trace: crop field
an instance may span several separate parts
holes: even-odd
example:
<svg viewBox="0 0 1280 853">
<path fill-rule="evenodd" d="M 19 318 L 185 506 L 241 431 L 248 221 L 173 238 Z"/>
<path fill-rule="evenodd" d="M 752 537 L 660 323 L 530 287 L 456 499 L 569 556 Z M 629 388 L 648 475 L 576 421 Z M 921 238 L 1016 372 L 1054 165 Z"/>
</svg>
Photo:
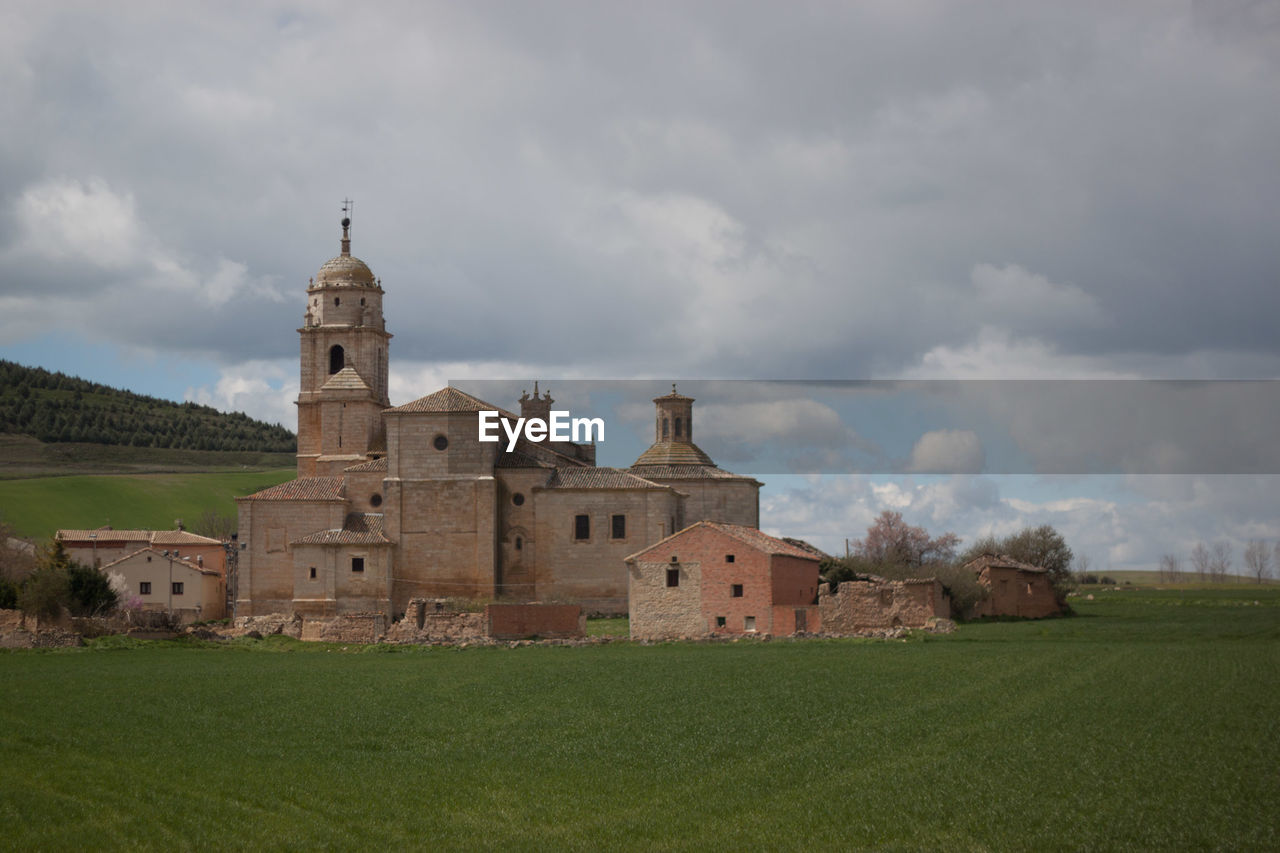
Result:
<svg viewBox="0 0 1280 853">
<path fill-rule="evenodd" d="M 277 637 L 218 645 L 105 638 L 83 649 L 0 652 L 0 845 L 12 849 L 105 847 L 163 849 L 460 847 L 514 849 L 847 849 L 1278 848 L 1280 838 L 1280 589 L 1099 592 L 1070 619 L 966 625 L 953 635 L 894 641 L 814 640 L 704 644 L 545 646 L 452 649 L 305 645 Z"/>
<path fill-rule="evenodd" d="M 115 528 L 172 529 L 175 519 L 182 519 L 191 527 L 206 510 L 234 517 L 236 513 L 234 498 L 290 479 L 297 474 L 293 468 L 275 468 L 231 472 L 39 477 L 28 479 L 0 479 L 0 519 L 13 526 L 20 535 L 47 540 L 58 528 L 93 528 L 109 524 Z"/>
</svg>

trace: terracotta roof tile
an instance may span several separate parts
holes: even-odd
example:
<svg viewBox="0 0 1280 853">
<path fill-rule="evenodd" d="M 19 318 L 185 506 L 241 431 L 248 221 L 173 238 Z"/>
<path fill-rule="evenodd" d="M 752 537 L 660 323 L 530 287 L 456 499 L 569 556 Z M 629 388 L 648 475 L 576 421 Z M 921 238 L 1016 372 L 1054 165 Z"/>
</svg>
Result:
<svg viewBox="0 0 1280 853">
<path fill-rule="evenodd" d="M 495 462 L 495 468 L 552 468 L 556 466 L 551 463 L 538 458 L 517 448 L 518 449 L 508 452 L 504 451 L 498 453 Z"/>
<path fill-rule="evenodd" d="M 343 468 L 344 472 L 358 473 L 367 472 L 387 472 L 389 468 L 388 460 L 384 457 Z"/>
<path fill-rule="evenodd" d="M 712 465 L 686 464 L 636 464 L 629 469 L 631 473 L 649 479 L 672 479 L 676 480 L 691 479 L 730 479 L 753 480 L 753 478 L 731 473 Z"/>
<path fill-rule="evenodd" d="M 100 567 L 104 572 L 108 569 L 121 563 L 135 559 L 142 555 L 146 555 L 166 560 L 172 560 L 202 574 L 222 577 L 221 573 L 215 570 L 200 565 L 196 562 L 185 557 L 172 556 L 151 546 L 127 554 Z"/>
<path fill-rule="evenodd" d="M 1028 572 L 1045 573 L 1048 569 L 1019 561 L 1007 555 L 999 555 L 986 553 L 965 564 L 965 567 L 979 572 L 984 569 L 991 567 L 1002 568 L 1010 568 Z"/>
<path fill-rule="evenodd" d="M 97 529 L 61 529 L 56 532 L 55 539 L 63 541 L 88 540 L 95 537 L 99 543 L 112 541 L 123 542 L 150 542 L 155 531 L 143 530 L 115 530 L 107 528 Z"/>
<path fill-rule="evenodd" d="M 670 488 L 644 479 L 619 469 L 607 467 L 556 468 L 547 484 L 547 488 L 570 489 L 663 489 Z"/>
<path fill-rule="evenodd" d="M 156 531 L 150 541 L 156 545 L 222 545 L 221 541 L 217 539 L 203 536 L 183 530 L 174 530 L 172 531 Z"/>
<path fill-rule="evenodd" d="M 293 545 L 304 545 L 309 544 L 330 545 L 391 544 L 383 534 L 383 514 L 353 513 L 347 515 L 342 528 L 320 531 L 293 541 Z"/>
<path fill-rule="evenodd" d="M 690 441 L 659 441 L 650 446 L 635 462 L 632 467 L 651 465 L 675 466 L 694 465 L 714 466 L 713 461 L 707 454 Z"/>
<path fill-rule="evenodd" d="M 626 562 L 632 562 L 647 553 L 700 527 L 707 527 L 718 531 L 764 553 L 801 558 L 817 562 L 821 559 L 816 555 L 776 537 L 764 533 L 755 528 L 719 522 L 700 521 L 626 558 Z"/>
<path fill-rule="evenodd" d="M 343 480 L 338 477 L 309 477 L 300 478 L 265 489 L 254 494 L 237 500 L 281 500 L 320 501 L 343 500 Z"/>
<path fill-rule="evenodd" d="M 389 408 L 388 412 L 405 413 L 423 412 L 430 413 L 478 412 L 484 410 L 498 411 L 505 417 L 518 418 L 518 416 L 451 386 L 448 386 L 433 393 L 400 406 Z"/>
<path fill-rule="evenodd" d="M 361 390 L 366 391 L 370 390 L 368 385 L 353 367 L 347 366 L 331 376 L 321 385 L 322 390 Z"/>
</svg>

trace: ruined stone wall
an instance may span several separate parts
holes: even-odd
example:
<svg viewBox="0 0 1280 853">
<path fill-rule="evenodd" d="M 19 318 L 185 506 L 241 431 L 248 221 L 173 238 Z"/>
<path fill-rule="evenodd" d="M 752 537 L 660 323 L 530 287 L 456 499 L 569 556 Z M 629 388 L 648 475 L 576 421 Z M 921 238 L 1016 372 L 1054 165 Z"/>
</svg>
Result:
<svg viewBox="0 0 1280 853">
<path fill-rule="evenodd" d="M 387 633 L 386 616 L 382 613 L 351 613 L 329 618 L 303 618 L 300 638 L 304 641 L 315 641 L 366 644 L 382 641 Z"/>
<path fill-rule="evenodd" d="M 935 580 L 915 581 L 894 581 L 877 578 L 841 582 L 836 593 L 831 593 L 829 583 L 820 586 L 819 603 L 822 632 L 830 634 L 853 634 L 866 630 L 898 627 L 922 628 L 934 617 L 949 618 L 949 607 L 944 607 L 945 599 L 939 582 Z"/>
<path fill-rule="evenodd" d="M 980 573 L 978 581 L 989 588 L 989 596 L 975 607 L 975 616 L 1012 616 L 1026 618 L 1042 618 L 1060 611 L 1047 572 L 1030 572 L 1010 567 L 989 566 Z"/>
<path fill-rule="evenodd" d="M 390 626 L 385 641 L 393 643 L 454 643 L 481 640 L 486 636 L 487 619 L 483 612 L 454 612 L 446 610 L 443 600 L 415 598 L 407 603 L 404 618 Z"/>
<path fill-rule="evenodd" d="M 555 639 L 577 638 L 585 636 L 586 615 L 580 605 L 523 604 L 492 604 L 485 607 L 486 629 L 489 638 L 511 640 L 536 638 Z"/>
</svg>

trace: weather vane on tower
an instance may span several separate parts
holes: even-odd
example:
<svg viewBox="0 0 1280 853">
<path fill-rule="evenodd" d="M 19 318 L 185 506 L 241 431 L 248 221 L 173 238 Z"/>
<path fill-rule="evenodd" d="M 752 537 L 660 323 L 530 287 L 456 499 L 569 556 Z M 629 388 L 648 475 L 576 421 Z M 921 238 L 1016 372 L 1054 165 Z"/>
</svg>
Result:
<svg viewBox="0 0 1280 853">
<path fill-rule="evenodd" d="M 350 236 L 349 232 L 351 223 L 351 217 L 354 207 L 354 201 L 344 197 L 342 211 L 344 215 L 341 224 L 343 229 L 342 244 L 342 254 L 345 255 L 349 254 L 350 248 Z"/>
</svg>

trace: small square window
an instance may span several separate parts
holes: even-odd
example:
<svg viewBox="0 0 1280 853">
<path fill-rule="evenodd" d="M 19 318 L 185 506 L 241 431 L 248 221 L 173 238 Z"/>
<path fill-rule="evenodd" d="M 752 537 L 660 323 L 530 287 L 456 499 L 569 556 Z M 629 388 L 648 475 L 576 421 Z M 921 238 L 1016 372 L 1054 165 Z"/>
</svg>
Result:
<svg viewBox="0 0 1280 853">
<path fill-rule="evenodd" d="M 172 595 L 180 595 L 184 594 L 184 582 L 172 582 Z"/>
<path fill-rule="evenodd" d="M 611 516 L 611 538 L 616 539 L 626 539 L 626 516 L 621 514 L 616 514 Z"/>
<path fill-rule="evenodd" d="M 666 586 L 670 588 L 679 587 L 679 569 L 675 568 L 669 568 L 666 573 Z"/>
<path fill-rule="evenodd" d="M 756 631 L 756 616 L 746 616 L 744 619 L 744 629 L 747 631 Z"/>
<path fill-rule="evenodd" d="M 574 536 L 575 540 L 581 541 L 590 539 L 590 517 L 585 514 L 575 515 L 574 530 Z"/>
<path fill-rule="evenodd" d="M 354 573 L 362 573 L 365 568 L 365 561 L 363 557 L 351 557 L 351 571 Z"/>
<path fill-rule="evenodd" d="M 725 563 L 735 563 L 735 554 L 726 554 L 725 557 Z"/>
<path fill-rule="evenodd" d="M 743 597 L 744 591 L 743 584 L 732 584 L 731 597 L 739 598 Z"/>
<path fill-rule="evenodd" d="M 152 586 L 151 582 L 140 582 L 139 587 L 139 595 L 150 595 Z"/>
<path fill-rule="evenodd" d="M 726 626 L 726 617 L 722 616 L 718 616 L 716 619 L 716 628 L 722 628 Z"/>
<path fill-rule="evenodd" d="M 309 575 L 310 579 L 315 579 L 317 576 L 317 571 L 316 567 L 310 567 L 309 571 Z"/>
</svg>

